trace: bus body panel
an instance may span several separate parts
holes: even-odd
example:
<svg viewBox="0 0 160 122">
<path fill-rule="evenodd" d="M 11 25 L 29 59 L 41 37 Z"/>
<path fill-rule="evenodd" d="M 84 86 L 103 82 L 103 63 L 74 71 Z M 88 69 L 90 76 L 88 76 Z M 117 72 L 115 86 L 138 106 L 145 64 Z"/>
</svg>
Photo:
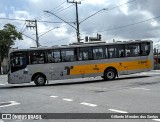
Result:
<svg viewBox="0 0 160 122">
<path fill-rule="evenodd" d="M 34 64 L 29 64 L 24 68 L 20 70 L 13 72 L 9 71 L 8 76 L 8 83 L 15 84 L 23 83 L 27 83 L 31 82 L 31 80 L 34 74 L 37 73 L 41 73 L 45 75 L 48 81 L 49 80 L 55 80 L 66 79 L 81 78 L 90 77 L 103 76 L 104 74 L 105 69 L 109 67 L 112 67 L 116 69 L 118 73 L 118 75 L 125 75 L 134 73 L 138 73 L 144 71 L 148 71 L 153 69 L 153 48 L 152 50 L 153 45 L 151 41 L 150 45 L 151 49 L 150 48 L 150 53 L 148 56 L 144 56 L 130 57 L 102 59 L 95 60 L 77 61 L 66 62 L 54 63 Z"/>
</svg>

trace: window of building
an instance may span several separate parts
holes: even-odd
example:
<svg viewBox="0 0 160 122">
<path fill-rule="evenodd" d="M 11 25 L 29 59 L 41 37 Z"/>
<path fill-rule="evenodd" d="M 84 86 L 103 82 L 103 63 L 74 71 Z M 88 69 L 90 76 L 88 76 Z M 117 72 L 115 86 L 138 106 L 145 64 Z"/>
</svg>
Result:
<svg viewBox="0 0 160 122">
<path fill-rule="evenodd" d="M 103 59 L 104 57 L 103 48 L 101 47 L 94 47 L 93 50 L 93 58 L 96 59 Z"/>
<path fill-rule="evenodd" d="M 92 60 L 92 48 L 90 47 L 83 47 L 85 48 L 80 48 L 79 55 L 79 60 Z"/>
<path fill-rule="evenodd" d="M 75 57 L 74 49 L 63 49 L 62 48 L 61 53 L 62 62 L 66 62 L 75 61 L 76 58 Z M 57 54 L 56 53 L 56 55 L 57 55 Z"/>
<path fill-rule="evenodd" d="M 127 44 L 129 45 L 125 45 L 125 48 L 126 56 L 129 57 L 139 56 L 140 54 L 140 48 L 139 44 Z"/>
</svg>

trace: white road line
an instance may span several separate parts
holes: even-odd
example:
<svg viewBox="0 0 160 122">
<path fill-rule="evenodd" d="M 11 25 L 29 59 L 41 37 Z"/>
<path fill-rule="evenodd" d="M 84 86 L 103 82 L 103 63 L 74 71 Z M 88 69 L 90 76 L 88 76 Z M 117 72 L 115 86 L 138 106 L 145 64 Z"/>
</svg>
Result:
<svg viewBox="0 0 160 122">
<path fill-rule="evenodd" d="M 160 119 L 151 119 L 155 121 L 160 121 Z"/>
<path fill-rule="evenodd" d="M 144 75 L 148 74 L 149 75 L 160 74 L 160 73 L 154 72 L 147 72 L 149 73 L 145 72 L 144 73 L 140 73 L 140 74 L 144 74 Z"/>
<path fill-rule="evenodd" d="M 93 107 L 96 107 L 98 105 L 89 103 L 83 102 L 79 104 L 90 106 Z"/>
<path fill-rule="evenodd" d="M 16 105 L 17 105 L 21 104 L 15 101 L 8 101 L 12 104 L 4 105 L 0 106 L 1 107 L 6 107 Z"/>
<path fill-rule="evenodd" d="M 4 122 L 1 118 L 0 121 L 0 122 Z"/>
<path fill-rule="evenodd" d="M 63 98 L 62 100 L 72 102 L 70 101 L 74 101 L 71 99 Z"/>
<path fill-rule="evenodd" d="M 0 84 L 1 85 L 6 85 L 4 84 Z"/>
<path fill-rule="evenodd" d="M 150 90 L 152 89 L 142 88 L 133 88 L 131 89 L 142 90 Z"/>
<path fill-rule="evenodd" d="M 119 113 L 127 113 L 129 112 L 119 110 L 113 109 L 108 109 L 108 110 Z"/>
<path fill-rule="evenodd" d="M 49 97 L 57 98 L 59 96 L 51 96 Z"/>
</svg>

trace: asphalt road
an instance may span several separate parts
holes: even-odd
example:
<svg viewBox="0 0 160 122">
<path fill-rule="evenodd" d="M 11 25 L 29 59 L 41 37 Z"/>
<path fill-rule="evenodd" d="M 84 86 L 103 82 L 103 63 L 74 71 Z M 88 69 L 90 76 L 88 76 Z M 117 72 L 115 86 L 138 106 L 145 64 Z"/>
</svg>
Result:
<svg viewBox="0 0 160 122">
<path fill-rule="evenodd" d="M 151 72 L 146 72 L 132 75 L 122 76 L 117 79 L 113 81 L 103 81 L 100 77 L 92 78 L 65 80 L 59 80 L 53 81 L 46 85 L 47 86 L 37 87 L 33 83 L 29 84 L 19 84 L 13 85 L 7 84 L 7 76 L 3 75 L 0 76 L 0 113 L 160 113 L 160 71 L 149 71 Z M 76 121 L 81 122 L 85 121 L 89 122 L 93 122 L 110 121 L 115 122 L 119 121 L 134 122 L 153 122 L 160 121 L 156 119 L 67 119 L 52 119 L 48 120 L 33 120 L 36 121 L 51 121 L 49 122 L 55 121 L 72 122 Z M 32 120 L 12 120 L 0 119 L 0 122 L 8 122 L 34 121 Z"/>
</svg>

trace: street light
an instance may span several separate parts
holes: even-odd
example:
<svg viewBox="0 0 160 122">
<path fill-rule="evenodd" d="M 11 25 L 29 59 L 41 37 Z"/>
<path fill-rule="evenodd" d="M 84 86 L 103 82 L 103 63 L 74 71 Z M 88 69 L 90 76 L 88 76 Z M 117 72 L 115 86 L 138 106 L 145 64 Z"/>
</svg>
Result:
<svg viewBox="0 0 160 122">
<path fill-rule="evenodd" d="M 78 19 L 77 19 L 77 28 L 72 25 L 66 21 L 56 15 L 58 16 L 50 11 L 43 11 L 47 13 L 49 13 L 60 19 L 61 20 L 72 27 L 72 28 L 76 29 L 76 33 L 77 33 L 77 42 L 80 43 L 80 41 L 81 39 L 80 39 L 79 26 L 80 24 L 91 17 L 99 13 L 100 12 L 105 10 L 108 10 L 108 8 L 104 8 L 87 17 L 88 17 L 81 21 L 81 22 L 78 22 Z M 78 16 L 78 14 L 76 14 Z M 77 8 L 77 7 L 76 7 Z M 78 10 L 77 11 L 78 11 Z M 77 18 L 78 18 L 78 17 Z"/>
<path fill-rule="evenodd" d="M 75 27 L 66 21 L 59 17 L 53 13 L 49 11 L 45 11 L 43 12 L 49 13 L 53 15 L 61 20 L 75 29 L 77 29 Z"/>
<path fill-rule="evenodd" d="M 66 21 L 59 17 L 53 13 L 49 11 L 45 11 L 43 12 L 49 13 L 53 15 L 61 20 L 65 23 L 69 25 L 76 30 L 77 36 L 77 41 L 80 42 L 80 38 L 79 33 L 80 35 L 79 30 L 79 25 L 77 28 L 72 25 Z M 78 22 L 78 24 L 79 24 L 79 23 Z"/>
<path fill-rule="evenodd" d="M 79 24 L 80 24 L 91 17 L 97 14 L 102 11 L 107 10 L 108 10 L 108 8 L 104 8 L 100 10 L 89 16 L 82 20 Z"/>
</svg>

